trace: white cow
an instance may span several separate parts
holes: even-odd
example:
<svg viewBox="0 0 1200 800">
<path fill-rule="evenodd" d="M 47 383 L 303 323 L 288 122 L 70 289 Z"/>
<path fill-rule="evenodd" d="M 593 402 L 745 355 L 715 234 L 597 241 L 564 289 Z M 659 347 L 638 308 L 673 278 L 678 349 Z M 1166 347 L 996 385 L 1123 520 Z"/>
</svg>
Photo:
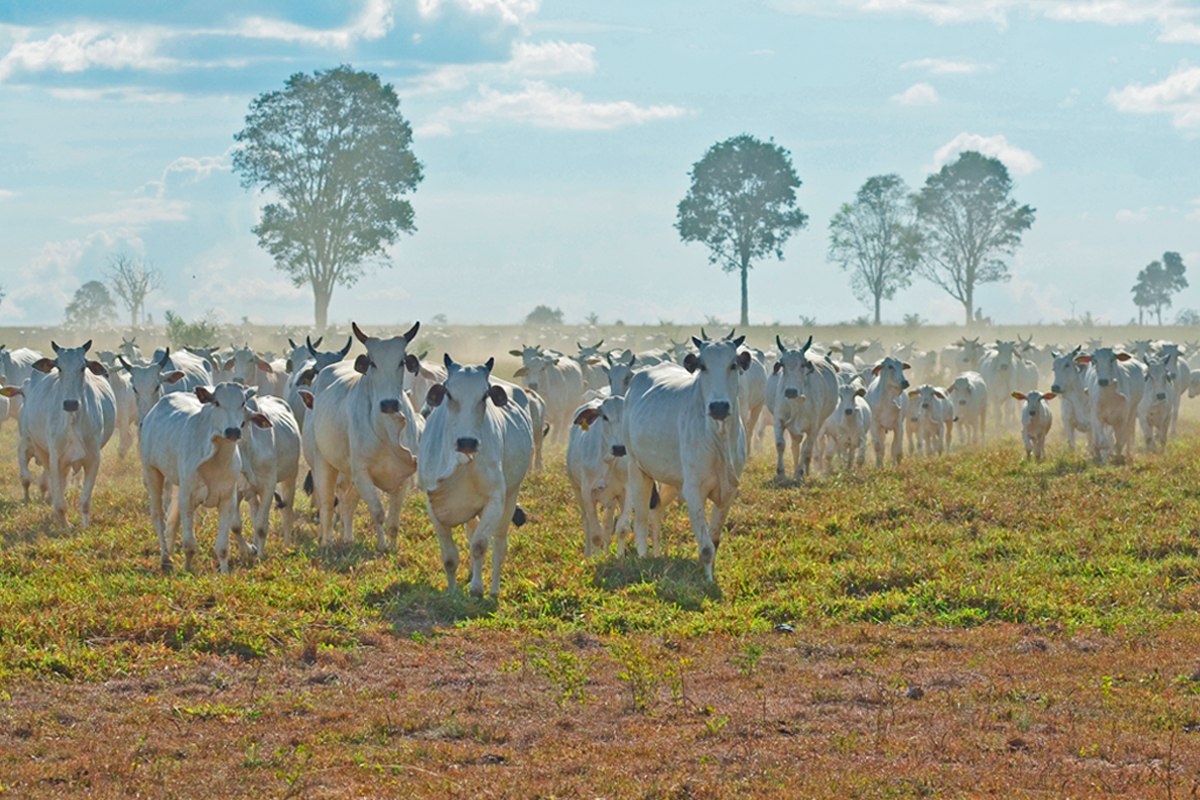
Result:
<svg viewBox="0 0 1200 800">
<path fill-rule="evenodd" d="M 118 364 L 115 354 L 107 352 L 96 354 L 108 371 L 107 378 L 113 391 L 116 407 L 116 429 L 119 439 L 118 457 L 123 459 L 134 439 L 133 431 L 136 427 L 138 420 L 136 398 L 129 378 Z M 0 422 L 4 419 L 0 412 Z"/>
<path fill-rule="evenodd" d="M 299 427 L 287 403 L 279 397 L 268 395 L 255 395 L 245 404 L 250 414 L 261 414 L 272 423 L 268 426 L 249 425 L 238 442 L 242 477 L 238 487 L 238 499 L 248 501 L 256 551 L 259 557 L 265 557 L 265 548 L 269 527 L 270 511 L 278 485 L 282 522 L 283 547 L 287 548 L 292 545 L 295 500 L 301 444 Z"/>
<path fill-rule="evenodd" d="M 294 349 L 290 359 L 294 366 L 284 391 L 284 396 L 298 424 L 302 428 L 307 411 L 307 407 L 300 397 L 300 390 L 310 387 L 318 374 L 326 367 L 341 362 L 352 347 L 352 338 L 348 337 L 344 347 L 337 351 L 322 351 L 316 350 L 323 338 L 322 336 L 314 343 L 309 336 L 306 340 L 302 355 L 298 356 L 298 349 Z"/>
<path fill-rule="evenodd" d="M 784 467 L 785 434 L 791 438 L 794 480 L 801 481 L 810 470 L 813 453 L 822 424 L 833 412 L 838 400 L 838 381 L 836 368 L 824 359 L 809 359 L 808 350 L 812 343 L 812 337 L 801 347 L 795 350 L 787 349 L 777 335 L 777 345 L 781 351 L 766 386 L 767 406 L 773 417 L 777 460 L 776 479 L 783 479 L 786 473 Z"/>
<path fill-rule="evenodd" d="M 1075 450 L 1075 434 L 1079 432 L 1087 435 L 1090 449 L 1092 432 L 1093 400 L 1092 392 L 1097 388 L 1094 368 L 1076 360 L 1082 347 L 1078 347 L 1067 353 L 1055 353 L 1052 366 L 1054 376 L 1051 391 L 1058 396 L 1063 417 L 1064 432 L 1071 450 Z"/>
<path fill-rule="evenodd" d="M 909 391 L 907 407 L 909 416 L 909 421 L 915 428 L 917 439 L 917 451 L 929 455 L 942 455 L 952 437 L 952 431 L 955 415 L 954 403 L 948 397 L 945 388 L 925 384 Z"/>
<path fill-rule="evenodd" d="M 978 371 L 988 386 L 992 403 L 993 417 L 998 421 L 1015 419 L 1015 405 L 1010 401 L 1013 391 L 1037 388 L 1035 377 L 1033 386 L 1029 386 L 1029 368 L 1037 369 L 1030 361 L 1027 368 L 1025 362 L 1016 355 L 1016 342 L 997 340 L 994 346 L 989 346 L 980 362 Z"/>
<path fill-rule="evenodd" d="M 170 387 L 184 380 L 185 374 L 179 370 L 164 370 L 165 359 L 147 365 L 131 364 L 123 355 L 117 357 L 121 367 L 128 375 L 128 381 L 135 400 L 137 423 L 141 422 L 163 394 L 163 386 Z"/>
<path fill-rule="evenodd" d="M 737 353 L 745 336 L 732 340 L 708 341 L 692 338 L 700 354 L 686 354 L 684 368 L 663 364 L 635 374 L 625 401 L 624 436 L 630 459 L 628 499 L 634 518 L 635 541 L 640 557 L 647 553 L 651 502 L 656 481 L 681 490 L 698 548 L 699 560 L 708 578 L 712 578 L 714 561 L 727 516 L 737 493 L 747 454 L 738 401 L 738 374 L 749 365 L 750 353 Z M 713 502 L 712 514 L 706 519 L 706 501 Z"/>
<path fill-rule="evenodd" d="M 824 422 L 818 436 L 818 446 L 824 471 L 832 471 L 832 457 L 841 457 L 846 468 L 862 467 L 864 463 L 868 436 L 871 429 L 871 410 L 865 399 L 866 390 L 860 381 L 852 384 L 840 385 L 838 389 L 838 401 L 834 411 Z M 831 445 L 832 452 L 820 443 L 826 441 Z"/>
<path fill-rule="evenodd" d="M 1076 356 L 1077 363 L 1090 364 L 1094 367 L 1095 385 L 1092 407 L 1092 455 L 1103 465 L 1111 457 L 1132 459 L 1136 430 L 1137 411 L 1145 389 L 1144 365 L 1126 352 L 1117 353 L 1111 348 L 1099 348 L 1089 355 Z"/>
<path fill-rule="evenodd" d="M 533 433 L 526 395 L 520 387 L 491 377 L 494 358 L 482 366 L 460 366 L 446 354 L 447 381 L 430 389 L 428 400 L 433 409 L 420 442 L 418 465 L 418 487 L 425 492 L 429 514 L 439 541 L 448 592 L 455 592 L 459 555 L 452 529 L 462 524 L 469 538 L 472 569 L 470 594 L 483 596 L 483 565 L 490 543 L 492 550 L 491 596 L 499 595 L 501 569 L 506 555 L 510 522 L 523 525 L 524 513 L 517 508 L 518 491 L 532 461 Z"/>
<path fill-rule="evenodd" d="M 1026 459 L 1035 458 L 1040 463 L 1044 458 L 1045 441 L 1053 423 L 1053 415 L 1048 402 L 1057 396 L 1053 393 L 1042 394 L 1035 390 L 1026 394 L 1018 392 L 1012 392 L 1012 398 L 1025 403 L 1021 414 L 1022 434 L 1026 452 Z"/>
<path fill-rule="evenodd" d="M 1165 360 L 1151 356 L 1146 360 L 1145 381 L 1145 389 L 1137 411 L 1148 452 L 1161 452 L 1165 450 L 1176 397 L 1173 373 Z"/>
<path fill-rule="evenodd" d="M 521 378 L 525 386 L 538 392 L 546 403 L 546 417 L 550 427 L 549 433 L 554 441 L 562 441 L 568 438 L 574 411 L 581 403 L 586 386 L 582 372 L 578 364 L 568 358 L 533 347 L 527 346 L 520 350 L 509 351 L 524 360 L 522 366 L 514 373 L 514 377 Z"/>
<path fill-rule="evenodd" d="M 21 390 L 26 403 L 19 420 L 20 438 L 18 452 L 21 480 L 27 501 L 31 479 L 28 463 L 30 456 L 38 461 L 49 475 L 49 491 L 56 525 L 66 527 L 66 487 L 69 474 L 74 470 L 83 470 L 83 484 L 79 501 L 83 528 L 90 523 L 91 496 L 98 473 L 102 448 L 112 436 L 116 423 L 116 406 L 112 388 L 106 379 L 107 370 L 100 362 L 88 359 L 86 355 L 92 344 L 90 340 L 79 348 L 62 348 L 51 342 L 57 358 L 41 358 L 31 366 L 46 377 L 39 379 L 30 378 Z"/>
<path fill-rule="evenodd" d="M 905 390 L 911 385 L 903 373 L 910 365 L 897 359 L 889 357 L 879 362 L 872 371 L 873 376 L 865 397 L 872 414 L 872 436 L 878 468 L 883 466 L 883 454 L 888 433 L 892 433 L 891 456 L 894 464 L 898 465 L 902 462 L 906 400 Z"/>
<path fill-rule="evenodd" d="M 170 348 L 166 348 L 156 352 L 152 361 L 159 364 L 164 372 L 179 371 L 183 373 L 182 379 L 166 385 L 162 388 L 163 393 L 180 392 L 192 393 L 197 386 L 214 386 L 215 376 L 208 359 L 186 351 L 171 352 Z"/>
<path fill-rule="evenodd" d="M 0 344 L 0 384 L 19 388 L 30 378 L 33 371 L 33 364 L 44 358 L 41 352 L 27 348 L 19 348 L 15 350 L 9 350 Z M 7 417 L 18 421 L 24 397 L 18 393 L 11 395 Z"/>
<path fill-rule="evenodd" d="M 607 554 L 615 530 L 618 538 L 617 555 L 624 556 L 626 529 L 616 530 L 617 515 L 628 525 L 628 515 L 619 513 L 627 507 L 626 496 L 628 469 L 623 433 L 624 396 L 611 396 L 589 402 L 577 409 L 569 440 L 567 454 L 567 471 L 583 521 L 585 558 L 595 553 Z M 597 504 L 604 510 L 603 524 L 597 511 Z"/>
<path fill-rule="evenodd" d="M 1184 393 L 1188 391 L 1191 385 L 1192 371 L 1187 360 L 1183 358 L 1183 350 L 1178 344 L 1168 343 L 1161 346 L 1159 354 L 1165 363 L 1172 382 L 1175 395 L 1172 406 L 1171 423 L 1171 436 L 1176 435 L 1179 410 Z"/>
<path fill-rule="evenodd" d="M 963 337 L 957 342 L 949 345 L 942 350 L 940 356 L 940 369 L 950 380 L 963 372 L 972 371 L 979 371 L 980 362 L 985 352 L 985 346 L 980 342 L 979 337 L 968 339 Z"/>
<path fill-rule="evenodd" d="M 290 377 L 284 369 L 276 369 L 276 365 L 260 356 L 247 346 L 236 348 L 223 365 L 223 371 L 227 379 L 256 389 L 259 397 L 270 395 L 285 398 L 287 385 Z"/>
<path fill-rule="evenodd" d="M 986 441 L 986 424 L 988 405 L 988 386 L 980 374 L 976 372 L 968 371 L 959 375 L 947 389 L 947 395 L 953 402 L 958 425 L 966 426 L 970 444 Z M 947 448 L 953 443 L 947 440 Z"/>
<path fill-rule="evenodd" d="M 752 357 L 748 366 L 741 372 L 739 382 L 739 404 L 747 437 L 748 455 L 753 455 L 760 430 L 759 423 L 766 404 L 767 371 L 765 365 L 765 356 L 763 351 L 743 346 L 738 351 L 744 350 L 750 353 Z"/>
<path fill-rule="evenodd" d="M 386 340 L 367 336 L 352 322 L 354 334 L 367 350 L 352 363 L 340 362 L 323 369 L 312 383 L 313 407 L 311 412 L 314 448 L 313 472 L 314 492 L 319 502 L 322 545 L 331 545 L 335 492 L 340 475 L 350 478 L 340 512 L 343 523 L 342 544 L 353 543 L 353 515 L 360 495 L 367 503 L 376 535 L 376 549 L 383 551 L 395 545 L 399 524 L 399 515 L 410 477 L 417 471 L 416 455 L 423 419 L 415 413 L 404 391 L 405 371 L 417 372 L 418 357 L 406 353 L 406 348 L 419 331 L 419 322 L 403 335 Z M 382 490 L 389 498 L 387 517 L 377 491 Z"/>
<path fill-rule="evenodd" d="M 152 524 L 160 546 L 161 565 L 164 572 L 171 571 L 176 531 L 181 524 L 186 569 L 190 570 L 198 547 L 194 530 L 194 511 L 201 505 L 218 510 L 218 534 L 215 551 L 221 572 L 229 573 L 229 541 L 231 533 L 235 534 L 244 555 L 253 556 L 256 551 L 243 540 L 238 509 L 237 485 L 241 472 L 239 441 L 247 424 L 268 427 L 272 424 L 268 418 L 247 405 L 254 391 L 233 382 L 224 382 L 214 388 L 200 386 L 192 393 L 173 392 L 163 395 L 142 421 L 140 445 L 144 482 L 149 498 Z M 169 486 L 178 487 L 177 497 L 167 518 L 163 504 Z"/>
</svg>

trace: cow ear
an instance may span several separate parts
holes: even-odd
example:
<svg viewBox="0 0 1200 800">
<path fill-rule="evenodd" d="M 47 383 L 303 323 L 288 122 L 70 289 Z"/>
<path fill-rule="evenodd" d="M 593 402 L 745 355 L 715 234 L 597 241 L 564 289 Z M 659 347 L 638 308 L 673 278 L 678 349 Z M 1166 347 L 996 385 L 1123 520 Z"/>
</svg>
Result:
<svg viewBox="0 0 1200 800">
<path fill-rule="evenodd" d="M 911 365 L 909 363 L 905 362 L 903 363 L 902 364 L 902 369 L 907 370 L 912 369 Z"/>
<path fill-rule="evenodd" d="M 1058 394 L 1051 392 L 1053 393 L 1048 393 L 1042 396 L 1042 400 L 1052 400 L 1056 398 Z"/>
<path fill-rule="evenodd" d="M 273 424 L 267 416 L 261 413 L 256 413 L 249 416 L 248 420 L 260 429 L 271 428 Z"/>
<path fill-rule="evenodd" d="M 1022 401 L 1026 399 L 1026 395 L 1018 392 L 1012 392 L 1012 397 L 1018 400 Z"/>
<path fill-rule="evenodd" d="M 488 390 L 488 394 L 495 406 L 499 408 L 503 408 L 508 404 L 509 400 L 508 394 L 504 387 L 497 385 L 491 385 Z"/>
<path fill-rule="evenodd" d="M 413 354 L 407 354 L 405 360 L 405 367 L 411 374 L 416 375 L 420 373 L 420 362 L 418 357 Z"/>
<path fill-rule="evenodd" d="M 233 370 L 234 366 L 234 361 L 231 359 L 225 362 L 224 368 L 223 366 L 224 371 L 229 372 Z"/>
<path fill-rule="evenodd" d="M 783 364 L 777 360 L 773 366 L 773 373 L 779 373 L 783 368 Z"/>
<path fill-rule="evenodd" d="M 1086 364 L 1091 363 L 1092 360 L 1090 356 L 1086 355 L 1080 355 L 1075 358 L 1075 363 L 1080 364 Z"/>
<path fill-rule="evenodd" d="M 88 370 L 89 370 L 94 374 L 105 377 L 109 375 L 107 368 L 100 362 L 96 361 L 88 361 L 86 364 Z"/>
<path fill-rule="evenodd" d="M 19 387 L 15 386 L 4 386 L 0 388 L 0 396 L 8 397 L 10 398 L 16 396 L 23 396 L 24 394 L 23 390 Z"/>
<path fill-rule="evenodd" d="M 1133 357 L 1126 353 L 1122 353 L 1117 355 L 1117 360 L 1123 362 L 1130 360 Z"/>
<path fill-rule="evenodd" d="M 518 378 L 528 376 L 528 367 L 522 366 L 514 373 L 514 377 Z"/>
<path fill-rule="evenodd" d="M 314 395 L 309 391 L 301 389 L 298 393 L 305 407 L 310 410 L 313 408 L 314 399 Z"/>
<path fill-rule="evenodd" d="M 161 380 L 166 383 L 173 384 L 184 378 L 185 374 L 181 371 L 176 370 L 162 376 Z"/>
<path fill-rule="evenodd" d="M 748 370 L 752 359 L 751 352 L 746 351 L 739 354 L 737 358 L 737 362 L 741 370 L 744 371 Z"/>
<path fill-rule="evenodd" d="M 600 417 L 600 413 L 599 409 L 592 407 L 587 407 L 580 410 L 574 419 L 573 423 L 580 426 L 582 430 L 587 431 L 590 427 Z"/>
<path fill-rule="evenodd" d="M 354 369 L 361 374 L 365 374 L 370 367 L 371 363 L 370 358 L 366 353 L 360 355 L 355 359 Z"/>
<path fill-rule="evenodd" d="M 911 398 L 916 398 L 919 394 L 919 392 L 915 390 L 912 390 L 908 392 L 908 397 Z"/>
<path fill-rule="evenodd" d="M 297 380 L 297 384 L 301 386 L 311 386 L 314 379 L 317 374 L 317 369 L 310 367 L 302 372 Z"/>
<path fill-rule="evenodd" d="M 288 373 L 292 373 L 294 371 L 294 367 L 292 359 L 288 358 L 285 364 L 285 369 Z"/>
<path fill-rule="evenodd" d="M 523 351 L 514 349 L 509 351 L 509 354 L 518 357 L 523 357 Z"/>
<path fill-rule="evenodd" d="M 196 387 L 194 391 L 196 395 L 202 404 L 213 403 L 215 399 L 212 393 L 208 387 L 202 385 Z"/>
<path fill-rule="evenodd" d="M 32 364 L 32 369 L 36 370 L 43 373 L 48 373 L 57 367 L 57 363 L 56 359 L 42 358 Z"/>
<path fill-rule="evenodd" d="M 882 367 L 882 364 L 880 364 L 875 366 L 872 370 L 872 375 L 878 375 Z"/>
<path fill-rule="evenodd" d="M 269 363 L 264 360 L 258 360 L 257 365 L 258 369 L 265 372 L 272 375 L 274 371 L 270 363 Z"/>
<path fill-rule="evenodd" d="M 691 353 L 689 353 L 685 356 L 683 365 L 688 372 L 693 373 L 700 367 L 700 361 L 699 357 Z"/>
<path fill-rule="evenodd" d="M 447 393 L 444 385 L 439 383 L 431 386 L 428 391 L 425 400 L 426 405 L 432 407 L 436 407 L 440 406 Z"/>
<path fill-rule="evenodd" d="M 945 394 L 940 391 L 935 391 L 934 394 L 938 399 L 945 399 Z"/>
<path fill-rule="evenodd" d="M 860 397 L 864 397 L 866 393 L 866 389 L 860 387 L 855 391 L 855 396 Z"/>
</svg>

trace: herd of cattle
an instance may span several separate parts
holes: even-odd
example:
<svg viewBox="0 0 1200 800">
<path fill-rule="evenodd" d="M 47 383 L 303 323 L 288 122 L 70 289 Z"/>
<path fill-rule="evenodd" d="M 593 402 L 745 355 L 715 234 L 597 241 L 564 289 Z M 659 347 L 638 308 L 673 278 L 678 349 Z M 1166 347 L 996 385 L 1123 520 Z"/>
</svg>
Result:
<svg viewBox="0 0 1200 800">
<path fill-rule="evenodd" d="M 71 473 L 82 473 L 79 510 L 86 528 L 102 449 L 116 432 L 122 459 L 137 435 L 145 485 L 164 570 L 170 570 L 179 531 L 188 570 L 198 549 L 193 520 L 200 506 L 218 509 L 217 562 L 228 573 L 231 536 L 245 558 L 265 556 L 271 506 L 280 507 L 283 544 L 291 546 L 301 457 L 307 463 L 322 545 L 354 542 L 353 513 L 360 499 L 368 505 L 379 551 L 395 547 L 401 506 L 411 482 L 424 494 L 450 591 L 455 590 L 460 557 L 452 530 L 462 525 L 469 541 L 472 594 L 483 594 L 484 558 L 492 550 L 491 594 L 498 594 L 510 526 L 524 523 L 517 494 L 529 469 L 541 470 L 544 439 L 567 444 L 566 465 L 583 521 L 585 554 L 606 553 L 615 536 L 620 557 L 631 529 L 638 554 L 661 554 L 662 513 L 677 498 L 685 504 L 705 574 L 711 580 L 714 560 L 746 461 L 769 426 L 774 429 L 777 477 L 786 478 L 784 455 L 790 439 L 793 480 L 800 481 L 814 469 L 863 466 L 870 439 L 877 467 L 900 462 L 907 442 L 909 452 L 938 456 L 951 448 L 956 427 L 962 442 L 984 441 L 988 422 L 1020 425 L 1027 456 L 1041 460 L 1053 417 L 1049 401 L 1056 399 L 1069 446 L 1082 433 L 1096 461 L 1132 457 L 1139 420 L 1148 450 L 1161 450 L 1175 431 L 1182 396 L 1200 394 L 1200 371 L 1193 375 L 1183 355 L 1192 347 L 1146 340 L 1108 348 L 1096 341 L 1068 350 L 1021 340 L 987 342 L 964 338 L 937 353 L 900 343 L 887 352 L 880 342 L 788 345 L 778 336 L 769 352 L 746 346 L 745 336 L 702 337 L 646 350 L 602 350 L 603 341 L 571 356 L 536 344 L 510 352 L 521 360 L 512 384 L 493 374 L 494 358 L 475 366 L 429 362 L 409 352 L 420 323 L 399 336 L 374 337 L 351 325 L 363 352 L 349 361 L 353 338 L 340 349 L 324 350 L 310 338 L 277 360 L 246 347 L 155 352 L 148 360 L 130 339 L 115 353 L 53 345 L 53 359 L 28 348 L 0 350 L 0 419 L 19 422 L 18 460 L 25 502 L 29 502 L 31 460 L 40 464 L 39 494 L 51 503 L 56 524 L 66 526 L 66 487 Z M 254 543 L 242 537 L 241 500 L 248 503 Z"/>
</svg>

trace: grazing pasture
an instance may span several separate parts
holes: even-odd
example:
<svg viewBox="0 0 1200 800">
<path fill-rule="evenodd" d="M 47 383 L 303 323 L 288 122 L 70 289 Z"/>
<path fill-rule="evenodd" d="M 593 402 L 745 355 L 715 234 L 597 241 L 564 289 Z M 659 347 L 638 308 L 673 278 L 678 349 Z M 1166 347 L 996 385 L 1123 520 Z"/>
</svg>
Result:
<svg viewBox="0 0 1200 800">
<path fill-rule="evenodd" d="M 306 499 L 297 499 L 296 548 L 283 549 L 275 512 L 267 560 L 220 574 L 212 557 L 217 515 L 198 515 L 195 571 L 162 574 L 135 448 L 123 460 L 106 447 L 87 530 L 56 528 L 48 505 L 21 506 L 13 424 L 0 429 L 0 796 L 27 797 L 684 797 L 1187 796 L 1200 790 L 1200 428 L 1186 399 L 1179 434 L 1162 455 L 1137 452 L 1131 464 L 1099 467 L 1052 430 L 1043 464 L 1026 462 L 1016 427 L 993 431 L 987 444 L 938 458 L 907 455 L 901 466 L 810 475 L 804 485 L 776 482 L 773 454 L 760 452 L 749 462 L 710 583 L 704 580 L 686 514 L 677 504 L 667 509 L 663 558 L 583 558 L 583 532 L 560 448 L 548 449 L 545 470 L 530 474 L 520 494 L 528 524 L 512 531 L 499 600 L 447 594 L 437 539 L 416 492 L 404 504 L 396 550 L 377 555 L 368 514 L 360 508 L 353 548 L 321 550 Z"/>
</svg>

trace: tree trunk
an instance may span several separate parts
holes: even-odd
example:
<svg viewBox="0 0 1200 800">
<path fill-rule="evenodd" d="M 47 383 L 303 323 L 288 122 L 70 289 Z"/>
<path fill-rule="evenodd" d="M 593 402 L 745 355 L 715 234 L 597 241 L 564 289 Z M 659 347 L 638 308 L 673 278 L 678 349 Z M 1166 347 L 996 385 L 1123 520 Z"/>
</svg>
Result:
<svg viewBox="0 0 1200 800">
<path fill-rule="evenodd" d="M 966 290 L 964 304 L 966 315 L 966 326 L 971 327 L 974 318 L 973 285 L 968 283 Z"/>
<path fill-rule="evenodd" d="M 1144 324 L 1144 308 L 1139 305 L 1139 310 L 1138 325 L 1140 326 Z"/>
<path fill-rule="evenodd" d="M 741 270 L 741 313 L 740 326 L 745 327 L 749 325 L 748 316 L 748 288 L 747 288 L 749 264 L 747 259 L 743 259 Z"/>
<path fill-rule="evenodd" d="M 1157 318 L 1158 324 L 1161 328 L 1162 324 L 1162 306 L 1160 305 L 1157 309 Z"/>
<path fill-rule="evenodd" d="M 874 324 L 878 327 L 881 323 L 881 297 L 880 292 L 877 291 L 874 298 L 875 302 Z"/>
<path fill-rule="evenodd" d="M 328 307 L 331 299 L 331 289 L 320 285 L 314 281 L 313 285 L 314 297 L 314 315 L 315 327 L 318 332 L 324 331 L 327 326 Z"/>
</svg>

